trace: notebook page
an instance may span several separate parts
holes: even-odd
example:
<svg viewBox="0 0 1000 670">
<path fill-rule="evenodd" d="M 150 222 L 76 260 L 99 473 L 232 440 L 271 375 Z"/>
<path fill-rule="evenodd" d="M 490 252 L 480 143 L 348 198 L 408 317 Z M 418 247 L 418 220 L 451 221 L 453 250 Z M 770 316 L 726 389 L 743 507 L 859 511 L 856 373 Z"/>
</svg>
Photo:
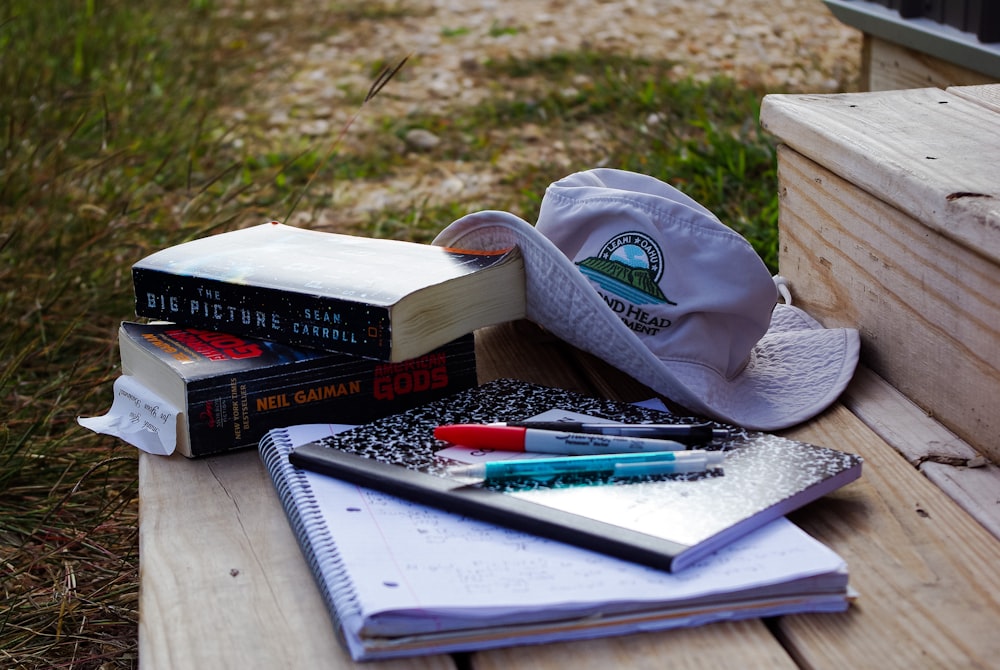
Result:
<svg viewBox="0 0 1000 670">
<path fill-rule="evenodd" d="M 325 523 L 333 531 L 344 570 L 350 575 L 368 634 L 389 635 L 467 626 L 486 618 L 493 623 L 530 621 L 558 611 L 567 614 L 616 611 L 625 603 L 660 604 L 757 587 L 842 570 L 845 565 L 839 556 L 782 518 L 733 543 L 687 570 L 671 574 L 568 545 L 430 508 L 310 472 L 309 481 Z"/>
</svg>

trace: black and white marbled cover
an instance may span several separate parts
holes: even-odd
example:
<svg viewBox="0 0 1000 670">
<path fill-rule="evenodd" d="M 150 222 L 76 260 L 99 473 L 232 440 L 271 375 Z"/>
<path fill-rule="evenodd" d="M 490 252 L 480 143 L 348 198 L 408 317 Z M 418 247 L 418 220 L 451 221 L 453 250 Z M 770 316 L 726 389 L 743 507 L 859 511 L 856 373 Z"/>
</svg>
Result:
<svg viewBox="0 0 1000 670">
<path fill-rule="evenodd" d="M 312 470 L 325 454 L 342 461 L 342 453 L 398 467 L 388 468 L 349 457 L 358 468 L 369 467 L 379 472 L 359 483 L 423 502 L 534 532 L 548 533 L 561 540 L 672 570 L 680 569 L 731 540 L 792 511 L 860 477 L 862 459 L 856 455 L 763 433 L 735 430 L 733 439 L 709 446 L 726 452 L 722 472 L 597 483 L 572 482 L 488 489 L 448 483 L 446 470 L 457 463 L 436 454 L 448 445 L 432 437 L 435 426 L 451 423 L 484 423 L 527 419 L 549 410 L 560 409 L 628 423 L 704 421 L 693 417 L 681 417 L 617 401 L 589 397 L 567 390 L 536 385 L 517 380 L 501 379 L 295 449 L 292 462 Z M 325 469 L 351 481 L 351 474 L 338 472 Z M 632 543 L 638 554 L 628 551 Z"/>
</svg>

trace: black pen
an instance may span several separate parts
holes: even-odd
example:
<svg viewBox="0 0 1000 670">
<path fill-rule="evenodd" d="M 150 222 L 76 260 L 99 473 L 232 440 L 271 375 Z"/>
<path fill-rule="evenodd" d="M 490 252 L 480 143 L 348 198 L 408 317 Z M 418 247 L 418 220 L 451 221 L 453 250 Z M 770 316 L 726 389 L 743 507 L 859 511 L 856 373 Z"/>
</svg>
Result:
<svg viewBox="0 0 1000 670">
<path fill-rule="evenodd" d="M 731 430 L 723 428 L 714 428 L 710 423 L 694 424 L 628 424 L 525 420 L 518 422 L 507 422 L 507 425 L 542 430 L 649 438 L 656 439 L 668 439 L 688 444 L 700 444 L 719 439 L 729 439 L 733 434 Z"/>
</svg>

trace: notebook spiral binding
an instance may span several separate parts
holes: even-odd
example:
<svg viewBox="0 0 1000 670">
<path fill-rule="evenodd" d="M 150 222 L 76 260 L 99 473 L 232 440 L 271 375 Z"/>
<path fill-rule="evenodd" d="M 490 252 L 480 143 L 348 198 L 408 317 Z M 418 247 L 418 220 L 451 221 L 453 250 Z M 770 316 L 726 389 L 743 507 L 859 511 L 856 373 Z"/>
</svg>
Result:
<svg viewBox="0 0 1000 670">
<path fill-rule="evenodd" d="M 293 466 L 287 457 L 293 446 L 287 432 L 282 429 L 271 430 L 260 443 L 259 450 L 263 463 L 271 478 L 290 524 L 329 611 L 335 612 L 337 633 L 343 637 L 343 626 L 354 617 L 361 618 L 361 609 L 353 585 L 340 557 L 337 545 L 323 521 L 320 508 L 304 473 Z"/>
</svg>

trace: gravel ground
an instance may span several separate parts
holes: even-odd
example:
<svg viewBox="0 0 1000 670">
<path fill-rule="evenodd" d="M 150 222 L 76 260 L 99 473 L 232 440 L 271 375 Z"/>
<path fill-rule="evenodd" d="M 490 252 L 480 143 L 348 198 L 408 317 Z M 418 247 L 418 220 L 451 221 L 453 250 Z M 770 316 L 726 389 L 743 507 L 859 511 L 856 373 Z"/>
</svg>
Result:
<svg viewBox="0 0 1000 670">
<path fill-rule="evenodd" d="M 410 54 L 405 70 L 361 113 L 344 145 L 378 117 L 402 117 L 411 112 L 452 113 L 496 94 L 497 85 L 480 65 L 490 59 L 525 58 L 581 49 L 677 62 L 674 74 L 702 79 L 721 74 L 766 90 L 824 93 L 852 88 L 858 79 L 861 34 L 835 20 L 820 0 L 369 0 L 352 16 L 350 25 L 332 25 L 322 19 L 329 0 L 299 0 L 293 3 L 234 4 L 233 19 L 253 19 L 267 26 L 250 46 L 259 53 L 253 108 L 228 110 L 247 130 L 237 141 L 254 149 L 301 145 L 304 139 L 326 147 L 358 109 L 344 101 L 344 90 L 366 90 L 372 79 L 372 63 L 394 62 Z M 541 129 L 523 128 L 516 131 L 529 134 L 529 150 L 492 165 L 455 164 L 438 161 L 414 161 L 392 178 L 334 188 L 336 212 L 298 212 L 293 223 L 330 227 L 357 222 L 383 206 L 402 206 L 462 195 L 471 208 L 488 206 L 503 172 L 522 160 L 547 160 L 577 170 L 559 142 L 547 143 Z M 418 153 L 435 139 L 418 133 L 399 149 Z M 601 142 L 585 129 L 580 133 L 587 141 Z"/>
</svg>

